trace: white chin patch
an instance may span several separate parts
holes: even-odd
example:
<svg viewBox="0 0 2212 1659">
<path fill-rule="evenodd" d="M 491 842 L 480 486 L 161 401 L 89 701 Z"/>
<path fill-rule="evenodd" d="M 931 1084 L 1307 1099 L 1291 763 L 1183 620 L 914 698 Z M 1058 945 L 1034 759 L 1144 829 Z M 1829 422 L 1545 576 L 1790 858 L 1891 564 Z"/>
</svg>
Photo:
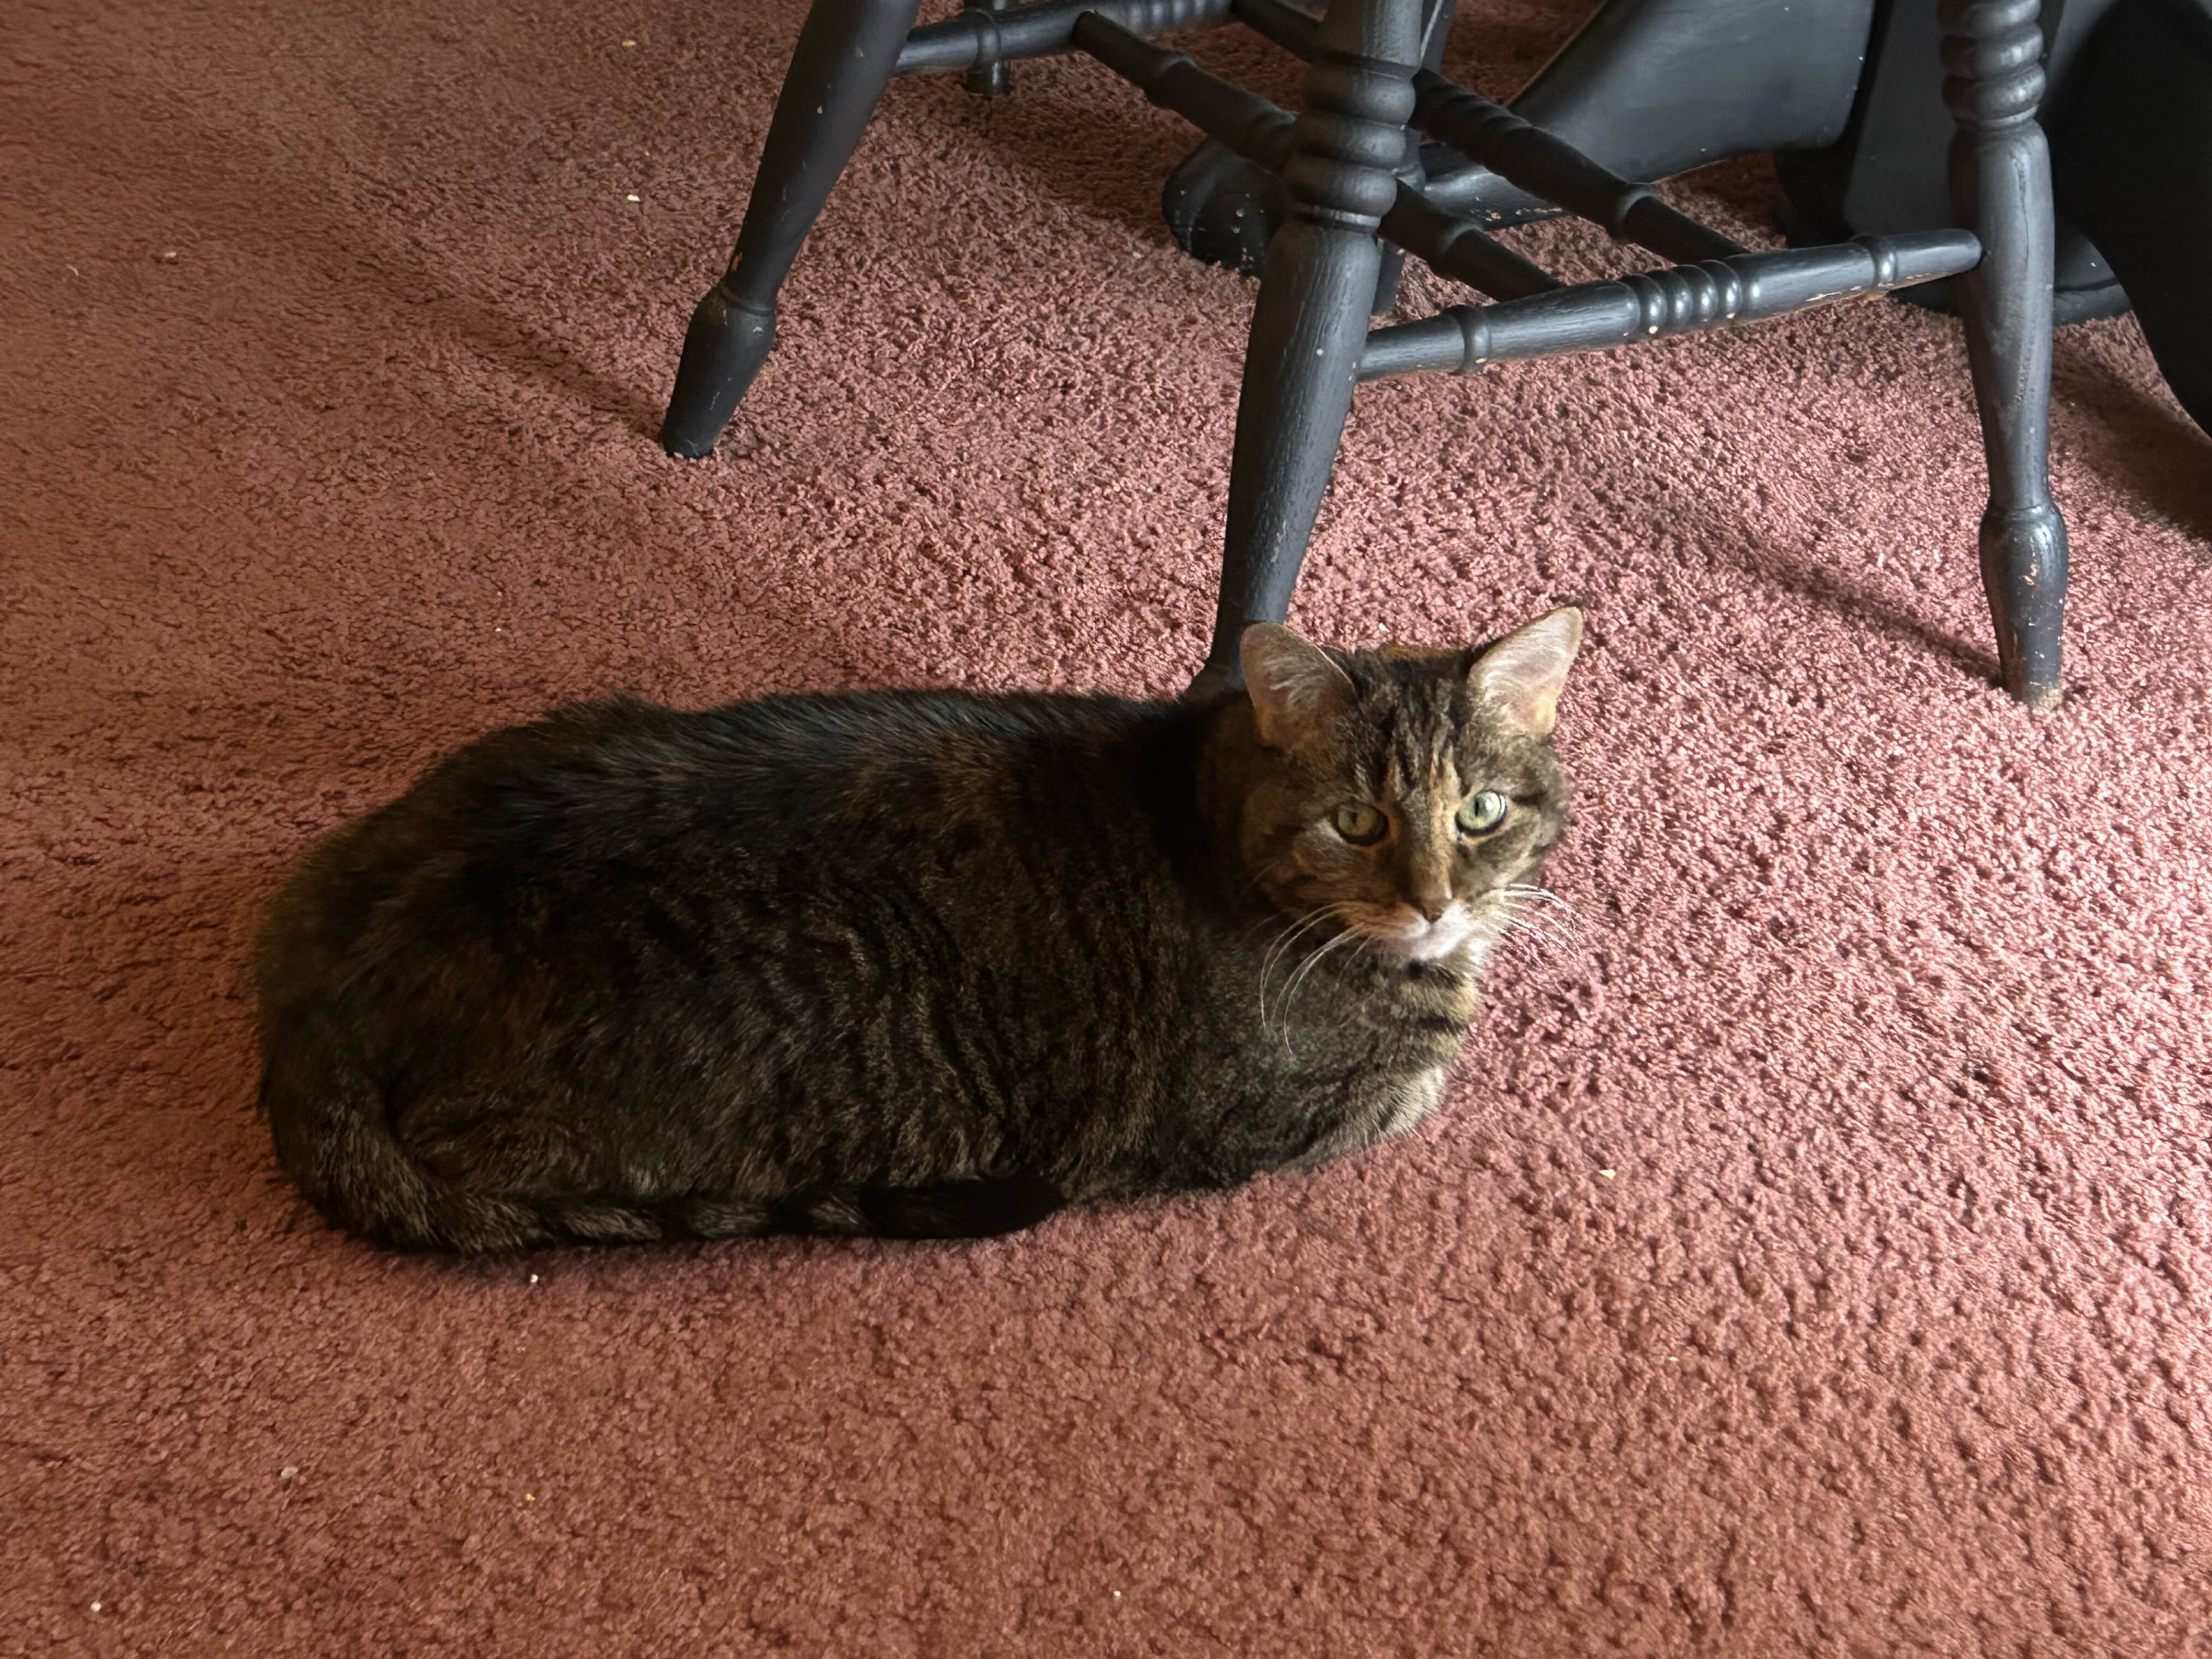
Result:
<svg viewBox="0 0 2212 1659">
<path fill-rule="evenodd" d="M 1474 925 L 1462 908 L 1455 905 L 1434 922 L 1417 922 L 1388 942 L 1411 960 L 1428 962 L 1439 960 L 1462 951 L 1474 935 Z"/>
</svg>

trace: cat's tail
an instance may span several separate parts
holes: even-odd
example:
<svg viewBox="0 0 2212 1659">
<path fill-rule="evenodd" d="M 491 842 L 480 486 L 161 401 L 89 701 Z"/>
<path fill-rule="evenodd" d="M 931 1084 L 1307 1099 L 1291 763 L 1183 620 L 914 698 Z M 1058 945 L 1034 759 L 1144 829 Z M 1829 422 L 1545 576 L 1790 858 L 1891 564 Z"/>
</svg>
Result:
<svg viewBox="0 0 2212 1659">
<path fill-rule="evenodd" d="M 471 1252 L 499 1249 L 550 1241 L 556 1237 L 531 1206 L 514 1200 L 469 1193 L 438 1178 L 410 1158 L 392 1131 L 383 1091 L 327 1016 L 302 1007 L 265 1013 L 262 1030 L 264 1062 L 259 1103 L 269 1121 L 277 1160 L 318 1211 L 341 1228 L 397 1249 Z"/>
<path fill-rule="evenodd" d="M 323 1018 L 303 1011 L 287 1011 L 269 1020 L 264 1030 L 264 1064 L 261 1096 L 279 1162 L 316 1208 L 334 1224 L 394 1249 L 474 1254 L 561 1243 L 611 1243 L 791 1234 L 941 1239 L 998 1236 L 1030 1227 L 1064 1206 L 1066 1196 L 1051 1182 L 1028 1176 L 955 1180 L 920 1186 L 827 1188 L 767 1200 L 692 1193 L 651 1199 L 540 1199 L 488 1194 L 459 1188 L 416 1163 L 392 1132 L 382 1091 Z"/>
<path fill-rule="evenodd" d="M 767 1231 L 919 1239 L 951 1239 L 1000 1236 L 1030 1227 L 1064 1206 L 1068 1200 L 1061 1188 L 1039 1176 L 1012 1176 L 953 1180 L 907 1187 L 852 1187 L 823 1190 L 785 1199 L 770 1207 Z"/>
<path fill-rule="evenodd" d="M 958 1180 L 906 1188 L 826 1187 L 769 1201 L 700 1192 L 654 1198 L 576 1198 L 489 1200 L 455 1193 L 462 1206 L 443 1210 L 433 1228 L 412 1234 L 357 1228 L 396 1248 L 478 1252 L 551 1243 L 602 1244 L 695 1241 L 787 1235 L 942 1240 L 995 1237 L 1029 1228 L 1065 1206 L 1064 1193 L 1048 1182 L 1026 1177 Z"/>
</svg>

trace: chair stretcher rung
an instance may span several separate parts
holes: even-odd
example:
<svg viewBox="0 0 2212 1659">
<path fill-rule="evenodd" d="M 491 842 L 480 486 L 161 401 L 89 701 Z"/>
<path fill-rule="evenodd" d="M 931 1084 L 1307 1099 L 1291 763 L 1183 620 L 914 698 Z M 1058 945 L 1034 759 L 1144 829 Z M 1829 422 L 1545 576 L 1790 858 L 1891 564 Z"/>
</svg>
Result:
<svg viewBox="0 0 2212 1659">
<path fill-rule="evenodd" d="M 1181 115 L 1240 155 L 1272 172 L 1279 172 L 1289 153 L 1296 118 L 1263 97 L 1205 71 L 1183 53 L 1152 46 L 1099 13 L 1081 18 L 1073 33 L 1073 45 L 1140 89 L 1151 102 Z M 1395 204 L 1380 222 L 1382 235 L 1420 257 L 1435 270 L 1496 297 L 1510 300 L 1559 288 L 1557 279 L 1465 220 L 1455 218 L 1426 199 L 1417 189 L 1401 179 Z"/>
<path fill-rule="evenodd" d="M 911 31 L 896 60 L 894 75 L 951 71 L 1054 55 L 1069 51 L 1076 21 L 1086 13 L 1097 13 L 1141 35 L 1181 31 L 1221 21 L 1228 14 L 1231 0 L 1044 0 L 1037 3 L 995 13 L 969 10 Z"/>
<path fill-rule="evenodd" d="M 1416 96 L 1413 125 L 1527 191 L 1600 225 L 1617 240 L 1636 244 L 1673 261 L 1693 262 L 1724 259 L 1745 252 L 1741 246 L 1668 205 L 1649 185 L 1624 179 L 1504 106 L 1452 82 L 1434 70 L 1421 68 L 1412 76 Z M 1318 21 L 1279 0 L 1231 0 L 1234 16 L 1296 56 L 1310 59 L 1315 52 Z"/>
<path fill-rule="evenodd" d="M 1360 361 L 1361 380 L 1422 372 L 1467 373 L 1489 362 L 1610 348 L 1660 337 L 1770 319 L 1836 301 L 1862 298 L 1965 272 L 1979 262 L 1981 246 L 1969 231 L 1939 231 L 1865 238 L 1830 246 L 1747 253 L 1724 259 L 1677 265 L 1492 305 L 1455 307 L 1428 319 L 1370 331 Z"/>
</svg>

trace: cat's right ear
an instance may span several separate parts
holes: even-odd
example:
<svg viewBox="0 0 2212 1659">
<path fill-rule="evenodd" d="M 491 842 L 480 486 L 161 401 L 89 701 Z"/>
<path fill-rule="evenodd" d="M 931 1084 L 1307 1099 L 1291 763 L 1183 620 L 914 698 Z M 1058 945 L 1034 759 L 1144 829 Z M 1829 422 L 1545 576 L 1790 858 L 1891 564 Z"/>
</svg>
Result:
<svg viewBox="0 0 2212 1659">
<path fill-rule="evenodd" d="M 1579 609 L 1565 607 L 1555 611 L 1495 642 L 1474 663 L 1468 684 L 1478 697 L 1509 725 L 1539 738 L 1549 736 L 1554 727 L 1557 701 L 1582 642 L 1584 620 Z"/>
<path fill-rule="evenodd" d="M 1285 626 L 1261 623 L 1248 628 L 1240 637 L 1240 658 L 1261 742 L 1280 751 L 1296 749 L 1310 738 L 1325 722 L 1349 705 L 1355 693 L 1351 679 L 1324 651 Z"/>
</svg>

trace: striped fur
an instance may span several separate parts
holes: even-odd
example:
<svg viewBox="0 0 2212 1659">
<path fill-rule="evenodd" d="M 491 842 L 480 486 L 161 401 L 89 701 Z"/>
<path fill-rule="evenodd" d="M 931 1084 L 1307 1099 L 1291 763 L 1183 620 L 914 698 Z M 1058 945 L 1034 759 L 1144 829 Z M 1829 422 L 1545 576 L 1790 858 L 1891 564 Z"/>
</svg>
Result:
<svg viewBox="0 0 2212 1659">
<path fill-rule="evenodd" d="M 320 842 L 276 903 L 260 943 L 264 1091 L 279 1162 L 331 1221 L 394 1247 L 458 1251 L 791 1231 L 955 1237 L 1015 1231 L 1061 1206 L 1235 1184 L 1263 1170 L 1334 1156 L 1405 1127 L 1431 1104 L 1466 1033 L 1484 933 L 1434 961 L 1396 947 L 1408 890 L 1443 879 L 1469 916 L 1537 869 L 1565 823 L 1565 786 L 1547 738 L 1517 729 L 1482 696 L 1478 653 L 1327 655 L 1343 684 L 1267 743 L 1243 694 L 1196 703 L 926 692 L 775 697 L 690 714 L 625 700 L 577 706 L 471 744 L 393 803 Z M 1514 817 L 1482 841 L 1439 843 L 1451 804 L 1477 787 L 1509 792 Z M 1348 849 L 1327 826 L 1348 793 L 1393 815 L 1390 845 Z"/>
</svg>

